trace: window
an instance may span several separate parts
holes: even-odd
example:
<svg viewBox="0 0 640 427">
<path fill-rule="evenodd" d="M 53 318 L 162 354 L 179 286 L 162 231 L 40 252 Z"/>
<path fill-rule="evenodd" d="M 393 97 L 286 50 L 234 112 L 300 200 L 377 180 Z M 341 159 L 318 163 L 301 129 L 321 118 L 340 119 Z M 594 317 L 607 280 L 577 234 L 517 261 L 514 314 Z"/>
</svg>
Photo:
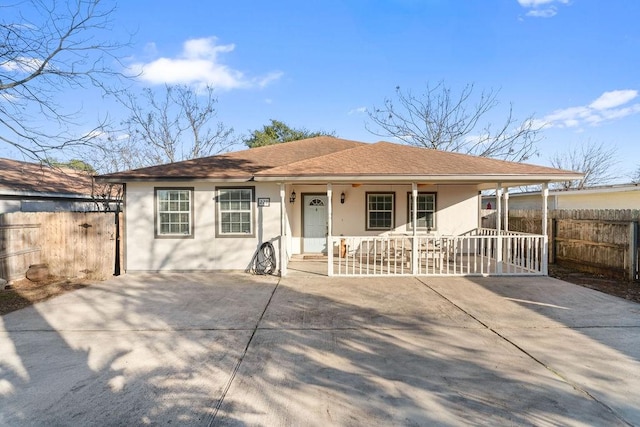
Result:
<svg viewBox="0 0 640 427">
<path fill-rule="evenodd" d="M 218 235 L 234 235 L 253 236 L 253 198 L 254 188 L 218 188 Z"/>
<path fill-rule="evenodd" d="M 436 193 L 418 193 L 417 198 L 417 221 L 418 229 L 430 229 L 435 227 Z M 413 229 L 413 202 L 411 193 L 408 193 L 408 228 Z"/>
<path fill-rule="evenodd" d="M 366 193 L 367 203 L 367 230 L 388 230 L 393 228 L 394 224 L 394 193 Z"/>
<path fill-rule="evenodd" d="M 193 232 L 192 224 L 193 224 L 192 188 L 155 188 L 156 210 L 156 237 L 193 237 Z"/>
</svg>

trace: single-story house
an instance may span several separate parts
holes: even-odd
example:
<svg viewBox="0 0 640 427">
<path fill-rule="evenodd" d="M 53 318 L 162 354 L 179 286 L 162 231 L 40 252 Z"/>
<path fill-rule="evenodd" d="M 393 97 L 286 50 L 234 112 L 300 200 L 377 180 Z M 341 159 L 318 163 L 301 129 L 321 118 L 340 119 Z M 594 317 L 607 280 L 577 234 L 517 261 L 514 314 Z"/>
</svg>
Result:
<svg viewBox="0 0 640 427">
<path fill-rule="evenodd" d="M 100 176 L 97 182 L 125 184 L 125 271 L 183 271 L 249 269 L 266 243 L 271 243 L 281 275 L 286 275 L 288 263 L 292 256 L 325 254 L 328 275 L 454 274 L 459 275 L 546 274 L 546 235 L 524 235 L 503 230 L 483 230 L 480 226 L 481 190 L 536 184 L 543 184 L 542 199 L 545 203 L 548 183 L 581 178 L 580 173 L 545 167 L 414 147 L 387 142 L 365 143 L 324 136 Z"/>
<path fill-rule="evenodd" d="M 54 168 L 40 164 L 0 158 L 0 213 L 25 212 L 49 212 L 66 211 L 81 212 L 105 210 L 105 206 L 114 209 L 116 201 L 110 195 L 105 195 L 103 187 L 97 188 L 91 175 L 85 172 L 63 168 Z"/>
<path fill-rule="evenodd" d="M 553 189 L 549 191 L 548 209 L 554 209 L 640 209 L 640 184 L 634 183 L 622 184 L 594 186 L 580 189 Z M 516 210 L 539 210 L 543 207 L 538 192 L 514 192 L 509 195 L 509 209 Z M 495 207 L 495 194 L 483 196 L 483 207 Z"/>
</svg>

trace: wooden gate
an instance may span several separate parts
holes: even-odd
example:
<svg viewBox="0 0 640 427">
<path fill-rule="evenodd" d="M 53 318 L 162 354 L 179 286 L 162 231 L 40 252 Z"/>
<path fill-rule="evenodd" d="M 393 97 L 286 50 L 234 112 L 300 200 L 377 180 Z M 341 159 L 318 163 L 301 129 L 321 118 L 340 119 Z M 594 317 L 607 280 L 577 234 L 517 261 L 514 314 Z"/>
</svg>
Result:
<svg viewBox="0 0 640 427">
<path fill-rule="evenodd" d="M 48 264 L 50 274 L 60 277 L 86 277 L 90 279 L 102 280 L 114 274 L 116 251 L 116 214 L 112 212 L 96 212 L 78 213 L 74 212 L 34 213 L 17 212 L 0 215 L 0 277 L 11 279 L 23 277 L 30 264 Z"/>
</svg>

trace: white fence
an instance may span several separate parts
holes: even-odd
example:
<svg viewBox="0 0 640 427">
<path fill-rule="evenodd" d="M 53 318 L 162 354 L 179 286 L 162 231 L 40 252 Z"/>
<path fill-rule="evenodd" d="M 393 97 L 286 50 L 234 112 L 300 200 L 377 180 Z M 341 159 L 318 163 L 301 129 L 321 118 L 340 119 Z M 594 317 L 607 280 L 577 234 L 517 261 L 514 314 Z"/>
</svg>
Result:
<svg viewBox="0 0 640 427">
<path fill-rule="evenodd" d="M 380 236 L 346 236 L 332 237 L 332 243 L 339 248 L 337 256 L 329 261 L 330 274 L 343 276 L 392 275 L 453 275 L 460 276 L 547 275 L 546 248 L 546 236 L 512 232 L 503 232 L 499 237 L 493 229 L 479 229 L 467 234 L 458 236 L 396 236 L 392 235 Z"/>
</svg>

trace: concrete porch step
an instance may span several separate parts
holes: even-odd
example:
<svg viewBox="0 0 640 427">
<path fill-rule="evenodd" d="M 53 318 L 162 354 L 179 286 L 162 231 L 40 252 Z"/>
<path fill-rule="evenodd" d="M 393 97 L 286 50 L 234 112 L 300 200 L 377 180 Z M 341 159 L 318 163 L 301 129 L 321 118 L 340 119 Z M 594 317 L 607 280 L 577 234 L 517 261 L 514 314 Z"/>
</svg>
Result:
<svg viewBox="0 0 640 427">
<path fill-rule="evenodd" d="M 294 254 L 296 255 L 292 255 L 291 260 L 292 261 L 315 260 L 327 260 L 327 255 L 319 254 Z"/>
</svg>

